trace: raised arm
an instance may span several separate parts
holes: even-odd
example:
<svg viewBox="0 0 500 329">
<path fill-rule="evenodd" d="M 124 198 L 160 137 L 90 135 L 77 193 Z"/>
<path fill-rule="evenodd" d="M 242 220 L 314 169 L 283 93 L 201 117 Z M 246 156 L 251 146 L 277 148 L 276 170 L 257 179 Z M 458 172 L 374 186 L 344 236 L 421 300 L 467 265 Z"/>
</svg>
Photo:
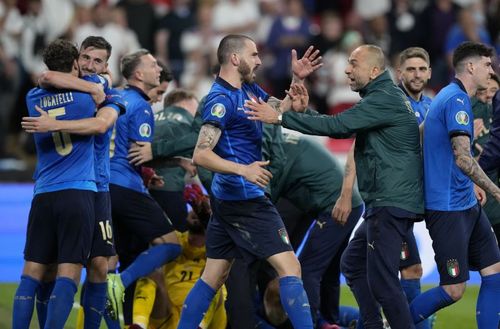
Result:
<svg viewBox="0 0 500 329">
<path fill-rule="evenodd" d="M 220 128 L 210 124 L 204 124 L 201 128 L 193 156 L 193 162 L 197 165 L 201 166 L 211 171 L 219 173 L 240 175 L 250 182 L 255 184 L 261 187 L 265 187 L 269 182 L 272 177 L 271 173 L 263 167 L 269 164 L 269 161 L 256 161 L 249 165 L 239 164 L 238 163 L 226 160 L 217 155 L 213 150 L 218 142 L 222 132 Z"/>
<path fill-rule="evenodd" d="M 290 90 L 291 90 L 293 85 L 303 85 L 305 79 L 323 65 L 321 56 L 319 56 L 319 50 L 315 50 L 313 46 L 310 46 L 303 55 L 302 58 L 298 59 L 296 49 L 292 50 L 291 54 L 292 80 Z M 274 97 L 270 97 L 267 103 L 279 113 L 283 113 L 292 108 L 292 100 L 288 91 L 287 90 L 287 95 L 282 101 Z"/>
<path fill-rule="evenodd" d="M 459 135 L 451 138 L 451 143 L 456 165 L 461 169 L 463 173 L 470 177 L 474 183 L 495 197 L 500 202 L 500 190 L 488 177 L 481 168 L 475 159 L 471 156 L 470 141 L 470 137 L 465 135 Z"/>
</svg>

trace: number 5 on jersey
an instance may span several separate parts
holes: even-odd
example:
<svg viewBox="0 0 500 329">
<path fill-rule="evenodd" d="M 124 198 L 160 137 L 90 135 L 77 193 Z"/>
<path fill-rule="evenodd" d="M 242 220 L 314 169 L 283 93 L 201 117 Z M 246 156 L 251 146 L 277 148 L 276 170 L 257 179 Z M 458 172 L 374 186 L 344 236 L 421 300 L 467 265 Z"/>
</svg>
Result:
<svg viewBox="0 0 500 329">
<path fill-rule="evenodd" d="M 53 132 L 52 136 L 56 149 L 57 153 L 62 156 L 68 155 L 72 150 L 73 146 L 70 137 L 69 133 L 57 132 Z M 47 111 L 48 115 L 53 118 L 57 118 L 59 116 L 66 115 L 65 107 L 61 107 L 59 108 L 55 108 Z"/>
</svg>

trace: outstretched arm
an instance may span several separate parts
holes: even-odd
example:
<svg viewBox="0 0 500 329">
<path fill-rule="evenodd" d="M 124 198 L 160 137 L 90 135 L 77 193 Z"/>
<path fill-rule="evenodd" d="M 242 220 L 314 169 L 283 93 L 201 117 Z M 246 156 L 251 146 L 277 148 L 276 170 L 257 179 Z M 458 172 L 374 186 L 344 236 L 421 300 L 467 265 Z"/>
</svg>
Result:
<svg viewBox="0 0 500 329">
<path fill-rule="evenodd" d="M 470 177 L 473 182 L 484 190 L 491 194 L 500 202 L 500 190 L 488 177 L 481 168 L 475 159 L 472 157 L 470 147 L 470 137 L 465 135 L 459 135 L 451 138 L 452 149 L 455 157 L 455 162 L 462 171 L 465 174 Z"/>
<path fill-rule="evenodd" d="M 63 132 L 82 135 L 93 135 L 105 133 L 108 129 L 114 125 L 118 116 L 117 111 L 111 107 L 104 107 L 100 109 L 95 117 L 76 120 L 57 120 L 48 113 L 37 106 L 35 106 L 36 111 L 40 113 L 40 117 L 23 117 L 21 125 L 24 130 L 29 133 L 58 132 Z"/>
</svg>

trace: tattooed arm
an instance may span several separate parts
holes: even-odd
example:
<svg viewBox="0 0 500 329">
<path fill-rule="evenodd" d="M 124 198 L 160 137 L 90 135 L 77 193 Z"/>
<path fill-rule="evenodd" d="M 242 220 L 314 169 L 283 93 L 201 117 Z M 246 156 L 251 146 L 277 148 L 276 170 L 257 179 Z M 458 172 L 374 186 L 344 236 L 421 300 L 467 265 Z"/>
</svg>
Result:
<svg viewBox="0 0 500 329">
<path fill-rule="evenodd" d="M 263 167 L 269 164 L 269 161 L 256 161 L 247 165 L 234 162 L 222 158 L 213 151 L 222 133 L 220 129 L 210 124 L 204 124 L 201 128 L 196 146 L 194 151 L 193 158 L 194 163 L 214 172 L 226 174 L 233 174 L 242 176 L 249 181 L 262 187 L 265 187 L 269 182 L 272 177 L 271 173 Z"/>
<path fill-rule="evenodd" d="M 354 141 L 347 156 L 343 181 L 341 193 L 339 197 L 336 202 L 332 211 L 332 218 L 341 225 L 345 224 L 351 212 L 352 208 L 352 193 L 356 177 L 356 168 L 354 160 L 354 155 L 355 143 Z"/>
<path fill-rule="evenodd" d="M 478 164 L 476 160 L 472 157 L 470 147 L 470 136 L 459 135 L 451 138 L 451 143 L 457 166 L 477 185 L 494 196 L 500 202 L 500 189 L 491 181 Z"/>
</svg>

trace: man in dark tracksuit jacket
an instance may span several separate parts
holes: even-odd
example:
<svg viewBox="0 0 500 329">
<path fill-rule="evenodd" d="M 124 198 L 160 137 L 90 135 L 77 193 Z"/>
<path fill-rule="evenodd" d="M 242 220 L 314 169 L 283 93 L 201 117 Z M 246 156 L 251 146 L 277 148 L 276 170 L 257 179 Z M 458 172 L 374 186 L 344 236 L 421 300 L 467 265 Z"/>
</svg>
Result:
<svg viewBox="0 0 500 329">
<path fill-rule="evenodd" d="M 500 92 L 497 91 L 493 100 L 493 117 L 492 122 L 490 126 L 490 138 L 486 145 L 483 147 L 483 151 L 479 160 L 479 164 L 486 173 L 493 170 L 500 170 Z"/>
<path fill-rule="evenodd" d="M 280 115 L 261 102 L 247 102 L 249 118 L 275 124 L 281 122 L 282 126 L 308 134 L 323 135 L 342 139 L 356 133 L 355 159 L 359 189 L 366 206 L 367 246 L 364 250 L 355 249 L 359 252 L 366 252 L 367 262 L 349 264 L 349 268 L 342 268 L 348 278 L 351 272 L 359 275 L 358 281 L 367 280 L 374 297 L 382 307 L 392 329 L 415 328 L 406 299 L 400 285 L 398 276 L 402 238 L 413 227 L 413 223 L 423 212 L 423 190 L 421 153 L 418 128 L 413 111 L 404 93 L 393 83 L 389 73 L 385 69 L 384 56 L 380 48 L 372 45 L 364 45 L 354 50 L 349 59 L 349 64 L 345 72 L 349 78 L 351 89 L 360 92 L 362 100 L 350 109 L 336 116 L 314 115 L 303 113 L 287 112 Z M 372 328 L 382 328 L 380 323 L 374 323 Z M 369 323 L 365 323 L 365 328 L 370 328 Z"/>
</svg>

